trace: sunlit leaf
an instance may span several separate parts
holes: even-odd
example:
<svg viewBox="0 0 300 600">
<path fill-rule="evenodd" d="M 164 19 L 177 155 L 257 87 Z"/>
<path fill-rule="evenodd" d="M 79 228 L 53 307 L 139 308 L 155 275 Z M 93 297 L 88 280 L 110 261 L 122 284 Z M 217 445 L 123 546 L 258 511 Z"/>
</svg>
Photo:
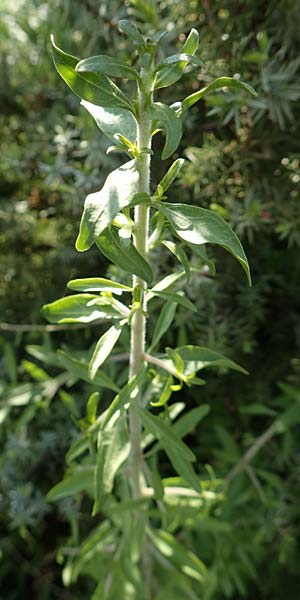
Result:
<svg viewBox="0 0 300 600">
<path fill-rule="evenodd" d="M 176 150 L 180 142 L 182 134 L 182 124 L 181 119 L 171 107 L 161 103 L 153 103 L 149 108 L 149 112 L 152 118 L 165 129 L 166 137 L 164 148 L 162 154 L 162 160 L 166 159 L 172 155 Z"/>
<path fill-rule="evenodd" d="M 114 142 L 116 142 L 115 136 L 118 134 L 122 134 L 132 142 L 135 142 L 137 135 L 137 123 L 133 114 L 128 110 L 121 108 L 114 108 L 98 106 L 88 101 L 82 100 L 81 105 L 91 114 L 100 130 L 110 139 Z"/>
<path fill-rule="evenodd" d="M 51 36 L 52 47 L 54 64 L 58 72 L 65 82 L 71 89 L 74 93 L 82 99 L 97 105 L 112 108 L 123 108 L 132 111 L 132 105 L 130 101 L 112 81 L 104 75 L 99 75 L 91 73 L 80 73 L 76 72 L 76 66 L 78 62 L 77 58 L 62 51 L 55 43 L 54 36 Z"/>
<path fill-rule="evenodd" d="M 138 172 L 136 161 L 132 160 L 111 172 L 108 176 L 103 186 L 100 191 L 88 195 L 85 201 L 84 209 L 80 225 L 80 230 L 76 242 L 76 249 L 79 251 L 84 251 L 89 249 L 96 239 L 112 222 L 120 210 L 128 205 L 135 195 L 139 178 L 139 170 Z"/>
<path fill-rule="evenodd" d="M 241 243 L 236 235 L 226 221 L 215 212 L 192 205 L 163 203 L 159 202 L 156 206 L 160 212 L 164 215 L 180 238 L 190 244 L 199 245 L 207 243 L 212 243 L 217 244 L 223 247 L 233 255 L 241 264 L 248 278 L 249 284 L 251 284 L 251 279 L 248 261 Z"/>
</svg>

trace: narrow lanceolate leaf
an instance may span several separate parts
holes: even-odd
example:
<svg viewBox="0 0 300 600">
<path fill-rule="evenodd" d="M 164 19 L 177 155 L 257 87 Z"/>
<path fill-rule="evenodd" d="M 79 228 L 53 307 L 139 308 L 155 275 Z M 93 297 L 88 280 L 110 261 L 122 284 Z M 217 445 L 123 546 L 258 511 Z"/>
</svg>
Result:
<svg viewBox="0 0 300 600">
<path fill-rule="evenodd" d="M 119 26 L 120 30 L 128 36 L 136 46 L 141 47 L 145 45 L 144 39 L 143 37 L 135 25 L 131 22 L 127 20 L 120 20 L 119 22 Z"/>
<path fill-rule="evenodd" d="M 57 71 L 74 93 L 82 99 L 97 105 L 112 108 L 124 108 L 132 112 L 132 104 L 115 84 L 109 78 L 104 75 L 100 75 L 92 73 L 77 73 L 76 66 L 78 62 L 77 58 L 62 51 L 55 43 L 54 36 L 51 36 L 54 63 Z"/>
<path fill-rule="evenodd" d="M 242 367 L 230 359 L 221 354 L 200 346 L 188 345 L 176 348 L 176 351 L 184 362 L 185 366 L 184 373 L 187 375 L 195 372 L 208 366 L 222 367 L 239 371 L 247 375 L 247 371 Z"/>
<path fill-rule="evenodd" d="M 136 161 L 132 160 L 111 172 L 108 176 L 101 190 L 95 193 L 88 195 L 85 201 L 84 209 L 80 225 L 80 229 L 78 237 L 76 241 L 76 249 L 79 251 L 84 251 L 89 249 L 96 239 L 111 223 L 119 211 L 128 205 L 134 197 L 139 179 L 139 172 L 137 168 Z"/>
<path fill-rule="evenodd" d="M 182 124 L 181 119 L 171 107 L 161 103 L 153 103 L 149 109 L 150 114 L 154 121 L 158 122 L 165 130 L 166 134 L 166 139 L 162 155 L 162 159 L 167 159 L 175 152 L 180 142 L 182 135 Z"/>
<path fill-rule="evenodd" d="M 163 240 L 162 243 L 173 254 L 182 265 L 184 267 L 187 280 L 189 280 L 190 274 L 190 268 L 188 259 L 186 254 L 184 250 L 178 243 L 176 244 L 173 242 L 167 240 Z"/>
<path fill-rule="evenodd" d="M 178 63 L 167 65 L 162 69 L 158 72 L 155 84 L 156 89 L 162 88 L 171 85 L 177 81 L 182 77 L 185 68 L 189 61 L 185 60 Z M 182 47 L 179 53 L 183 54 L 194 55 L 198 48 L 199 40 L 199 36 L 198 32 L 194 29 L 192 29 L 188 37 Z"/>
<path fill-rule="evenodd" d="M 84 72 L 97 73 L 114 77 L 139 80 L 139 75 L 137 71 L 133 68 L 123 63 L 115 57 L 111 57 L 107 55 L 99 55 L 90 57 L 79 62 L 76 67 L 76 71 L 80 73 Z"/>
<path fill-rule="evenodd" d="M 179 53 L 181 54 L 176 54 L 168 57 L 162 60 L 155 68 L 155 72 L 158 72 L 167 67 L 171 65 L 177 65 L 178 63 L 193 64 L 191 65 L 203 66 L 203 64 L 201 60 L 197 57 L 191 54 L 183 53 Z"/>
<path fill-rule="evenodd" d="M 116 282 L 104 278 L 96 277 L 91 278 L 87 278 L 70 280 L 67 285 L 68 288 L 81 292 L 111 292 L 117 295 L 120 295 L 124 292 L 131 292 L 132 288 L 123 284 Z"/>
<path fill-rule="evenodd" d="M 131 241 L 127 249 L 120 241 L 118 234 L 115 229 L 111 227 L 106 229 L 96 240 L 96 244 L 104 255 L 115 264 L 128 273 L 136 275 L 144 280 L 149 284 L 151 284 L 153 277 L 152 269 L 149 264 L 136 249 Z"/>
<path fill-rule="evenodd" d="M 89 376 L 93 380 L 99 368 L 109 355 L 119 338 L 122 330 L 122 323 L 118 323 L 114 325 L 107 331 L 103 334 L 97 343 L 89 364 Z"/>
<path fill-rule="evenodd" d="M 235 257 L 241 264 L 247 276 L 250 286 L 251 284 L 251 279 L 248 261 L 241 243 L 236 235 L 224 219 L 213 211 L 190 205 L 180 204 L 159 203 L 156 206 L 161 213 L 165 216 L 175 231 L 178 237 L 190 244 L 201 245 L 207 243 L 217 244 L 223 247 Z"/>
<path fill-rule="evenodd" d="M 93 509 L 93 516 L 98 511 L 102 509 L 102 503 L 105 495 L 112 491 L 115 476 L 119 468 L 128 457 L 130 450 L 130 446 L 127 425 L 126 416 L 118 417 L 110 422 L 109 426 L 104 429 L 100 429 L 98 434 L 97 453 L 97 457 L 94 482 L 95 488 L 95 501 Z"/>
<path fill-rule="evenodd" d="M 157 530 L 148 530 L 148 534 L 151 540 L 161 554 L 177 568 L 181 572 L 195 580 L 202 583 L 207 575 L 207 570 L 203 562 L 192 552 L 184 547 L 176 538 L 166 531 L 155 529 Z"/>
<path fill-rule="evenodd" d="M 161 291 L 163 292 L 151 292 L 153 291 L 149 289 L 148 294 L 151 300 L 151 295 L 154 295 L 162 298 L 171 302 L 175 302 L 194 312 L 197 312 L 197 309 L 193 303 L 187 298 L 185 296 L 178 293 Z"/>
<path fill-rule="evenodd" d="M 160 441 L 161 446 L 165 449 L 171 449 L 185 460 L 191 462 L 195 461 L 195 456 L 191 450 L 188 447 L 174 432 L 172 426 L 168 424 L 159 417 L 152 414 L 148 411 L 137 405 L 137 411 L 141 419 L 143 426 Z"/>
<path fill-rule="evenodd" d="M 248 84 L 246 83 L 231 77 L 220 77 L 203 88 L 197 92 L 193 93 L 183 100 L 182 105 L 182 113 L 186 111 L 190 107 L 208 94 L 222 88 L 226 87 L 236 89 L 242 89 L 248 92 L 253 96 L 257 96 L 257 94 L 253 88 Z"/>
<path fill-rule="evenodd" d="M 169 328 L 174 318 L 176 310 L 177 305 L 177 301 L 167 302 L 163 307 L 156 322 L 151 344 L 149 351 L 153 350 L 157 345 L 161 338 L 164 334 Z"/>
<path fill-rule="evenodd" d="M 114 307 L 108 299 L 91 294 L 77 294 L 72 296 L 67 296 L 44 306 L 42 309 L 42 313 L 47 320 L 51 323 L 78 323 L 76 322 L 88 323 L 100 319 L 120 319 L 122 316 L 120 312 Z"/>
<path fill-rule="evenodd" d="M 108 408 L 104 418 L 101 423 L 101 428 L 104 429 L 107 425 L 115 413 L 128 403 L 134 399 L 139 391 L 139 387 L 143 383 L 145 370 L 146 369 L 142 368 L 137 375 L 131 378 L 128 382 L 115 397 Z"/>
<path fill-rule="evenodd" d="M 65 368 L 74 378 L 76 380 L 80 379 L 96 386 L 105 388 L 110 389 L 115 392 L 119 392 L 119 388 L 105 373 L 98 371 L 96 375 L 92 381 L 89 375 L 88 368 L 88 364 L 80 360 L 61 350 L 58 350 L 58 354 L 61 367 Z"/>
<path fill-rule="evenodd" d="M 176 159 L 170 167 L 167 172 L 163 177 L 159 184 L 163 192 L 167 191 L 173 182 L 177 177 L 185 161 L 184 159 Z"/>
<path fill-rule="evenodd" d="M 90 466 L 83 467 L 77 467 L 75 471 L 53 487 L 50 490 L 47 495 L 47 499 L 49 502 L 61 500 L 62 499 L 82 492 L 86 492 L 92 497 L 93 489 L 94 467 Z"/>
<path fill-rule="evenodd" d="M 115 143 L 116 141 L 115 135 L 120 134 L 124 136 L 132 142 L 135 142 L 137 135 L 137 123 L 133 114 L 128 110 L 121 108 L 114 108 L 98 106 L 88 101 L 82 100 L 81 105 L 91 114 L 100 130 L 111 140 Z"/>
</svg>

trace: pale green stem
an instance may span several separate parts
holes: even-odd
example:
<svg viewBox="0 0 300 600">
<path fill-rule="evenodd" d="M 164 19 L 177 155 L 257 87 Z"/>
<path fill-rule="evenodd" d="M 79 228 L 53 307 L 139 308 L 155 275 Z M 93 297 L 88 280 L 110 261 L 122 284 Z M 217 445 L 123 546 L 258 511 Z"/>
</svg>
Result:
<svg viewBox="0 0 300 600">
<path fill-rule="evenodd" d="M 144 361 L 146 322 L 145 311 L 146 313 L 146 282 L 141 278 L 133 276 L 133 287 L 139 284 L 141 291 L 143 300 L 141 308 L 134 313 L 131 324 L 130 364 L 129 373 L 130 379 L 139 372 Z M 142 429 L 140 419 L 136 410 L 136 404 L 142 399 L 138 396 L 132 403 L 129 412 L 129 419 L 131 450 L 131 476 L 133 493 L 133 497 L 137 499 L 142 497 L 143 478 L 142 461 L 141 432 Z M 147 106 L 147 102 L 151 93 L 151 89 L 149 84 L 149 91 L 139 91 L 138 98 L 138 137 L 137 142 L 139 152 L 144 148 L 151 149 L 151 120 L 146 111 Z M 147 260 L 148 250 L 149 208 L 143 205 L 135 206 L 134 223 L 134 243 L 138 251 Z M 138 192 L 150 193 L 150 154 L 142 153 L 138 158 L 139 182 Z"/>
</svg>

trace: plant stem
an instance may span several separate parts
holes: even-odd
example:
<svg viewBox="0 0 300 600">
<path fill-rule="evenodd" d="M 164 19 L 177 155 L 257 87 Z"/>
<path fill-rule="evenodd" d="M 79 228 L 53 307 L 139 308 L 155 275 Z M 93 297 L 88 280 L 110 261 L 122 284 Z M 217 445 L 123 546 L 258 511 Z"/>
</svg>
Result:
<svg viewBox="0 0 300 600">
<path fill-rule="evenodd" d="M 135 311 L 132 319 L 131 326 L 130 360 L 129 377 L 131 378 L 138 373 L 144 362 L 146 321 L 145 313 L 146 309 L 146 282 L 139 277 L 133 276 L 133 287 L 139 285 L 141 292 L 141 309 Z M 139 394 L 131 405 L 129 412 L 129 420 L 131 451 L 131 474 L 133 498 L 138 499 L 142 497 L 143 482 L 141 436 L 141 422 L 136 410 L 136 405 L 141 399 Z M 144 80 L 149 81 L 148 89 L 138 90 L 138 136 L 137 143 L 139 151 L 146 148 L 151 150 L 151 120 L 147 113 L 147 104 L 151 95 L 151 79 L 148 72 Z M 139 253 L 146 259 L 148 255 L 149 208 L 143 205 L 135 206 L 134 221 L 134 243 Z M 150 154 L 142 153 L 138 156 L 139 184 L 138 192 L 150 193 Z"/>
</svg>

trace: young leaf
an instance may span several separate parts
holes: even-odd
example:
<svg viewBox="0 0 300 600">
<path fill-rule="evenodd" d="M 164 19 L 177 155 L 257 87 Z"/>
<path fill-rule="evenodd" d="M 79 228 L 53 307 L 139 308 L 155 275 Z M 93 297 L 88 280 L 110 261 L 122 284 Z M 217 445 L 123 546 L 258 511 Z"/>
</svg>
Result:
<svg viewBox="0 0 300 600">
<path fill-rule="evenodd" d="M 112 305 L 108 299 L 91 294 L 77 294 L 75 295 L 67 296 L 51 303 L 43 306 L 42 311 L 43 316 L 51 323 L 74 323 L 78 322 L 87 323 L 100 319 L 120 319 L 122 315 Z"/>
<path fill-rule="evenodd" d="M 123 284 L 109 280 L 104 278 L 95 277 L 93 278 L 87 278 L 70 280 L 67 285 L 68 288 L 74 290 L 81 292 L 111 292 L 117 295 L 120 295 L 124 292 L 131 292 L 132 288 Z"/>
<path fill-rule="evenodd" d="M 169 328 L 174 318 L 177 306 L 177 301 L 167 302 L 162 309 L 156 322 L 151 344 L 149 351 L 153 350 L 157 345 L 159 341 L 164 334 Z"/>
<path fill-rule="evenodd" d="M 76 249 L 79 251 L 84 251 L 89 249 L 99 235 L 108 227 L 120 210 L 128 205 L 134 197 L 139 179 L 139 172 L 137 168 L 136 161 L 132 160 L 111 172 L 108 176 L 101 190 L 95 193 L 88 195 L 85 201 L 84 209 L 80 225 L 80 230 L 76 242 Z"/>
<path fill-rule="evenodd" d="M 207 243 L 212 243 L 220 245 L 233 255 L 241 264 L 247 276 L 249 284 L 251 285 L 251 279 L 248 261 L 241 243 L 236 235 L 224 219 L 213 211 L 190 205 L 180 204 L 158 203 L 156 206 L 160 212 L 164 215 L 174 229 L 177 235 L 183 240 L 191 244 L 199 245 Z"/>
<path fill-rule="evenodd" d="M 242 89 L 248 92 L 253 96 L 257 96 L 257 94 L 253 88 L 250 85 L 239 80 L 231 77 L 220 77 L 203 88 L 197 92 L 193 93 L 183 100 L 182 105 L 182 114 L 190 107 L 208 94 L 218 89 L 226 87 L 236 89 Z"/>
<path fill-rule="evenodd" d="M 174 432 L 172 427 L 160 418 L 152 414 L 148 411 L 137 405 L 137 411 L 141 419 L 143 426 L 153 435 L 159 440 L 161 445 L 167 453 L 169 449 L 180 456 L 185 460 L 191 462 L 195 461 L 195 456 L 185 443 L 184 444 L 180 438 L 178 438 Z"/>
<path fill-rule="evenodd" d="M 183 61 L 176 64 L 169 65 L 162 69 L 158 74 L 155 83 L 155 88 L 158 89 L 169 86 L 179 80 L 182 76 L 185 68 L 189 61 Z M 194 55 L 198 48 L 199 40 L 199 36 L 198 32 L 194 29 L 192 29 L 188 37 L 182 47 L 180 51 L 181 54 L 185 54 Z"/>
<path fill-rule="evenodd" d="M 185 161 L 184 159 L 176 159 L 170 167 L 167 172 L 163 177 L 159 184 L 164 192 L 168 190 L 171 185 L 178 175 Z"/>
<path fill-rule="evenodd" d="M 115 135 L 122 134 L 132 142 L 135 142 L 137 135 L 137 123 L 135 117 L 129 110 L 118 108 L 113 108 L 98 106 L 90 102 L 82 100 L 81 105 L 91 114 L 100 130 L 110 139 L 114 142 L 116 141 Z"/>
<path fill-rule="evenodd" d="M 63 366 L 76 380 L 81 379 L 89 383 L 92 383 L 96 386 L 107 388 L 112 390 L 115 392 L 119 392 L 119 388 L 105 373 L 98 371 L 92 382 L 89 375 L 88 370 L 88 364 L 77 359 L 62 350 L 58 350 L 58 354 L 60 361 L 60 366 Z"/>
<path fill-rule="evenodd" d="M 182 124 L 181 119 L 176 113 L 173 109 L 166 105 L 161 103 L 154 103 L 149 107 L 149 111 L 152 118 L 162 125 L 166 132 L 166 139 L 162 155 L 162 160 L 169 158 L 176 150 L 180 142 L 182 134 Z"/>
<path fill-rule="evenodd" d="M 97 105 L 112 108 L 124 108 L 132 112 L 133 110 L 132 104 L 121 91 L 110 79 L 103 75 L 102 76 L 91 73 L 78 73 L 76 70 L 78 59 L 71 55 L 64 53 L 55 43 L 54 36 L 51 36 L 52 47 L 54 64 L 58 72 L 65 82 L 77 96 L 87 101 Z"/>
<path fill-rule="evenodd" d="M 78 466 L 75 471 L 57 484 L 49 491 L 46 498 L 49 502 L 61 500 L 62 499 L 85 491 L 89 496 L 93 497 L 93 490 L 94 466 Z"/>
<path fill-rule="evenodd" d="M 151 299 L 151 295 L 154 295 L 162 298 L 171 302 L 175 302 L 183 306 L 189 310 L 193 312 L 197 312 L 197 309 L 194 304 L 183 295 L 179 293 L 170 292 L 162 291 L 155 291 L 149 290 L 147 295 L 149 296 L 149 299 Z"/>
<path fill-rule="evenodd" d="M 123 245 L 120 240 L 117 232 L 112 227 L 107 229 L 96 239 L 96 244 L 104 255 L 115 264 L 128 273 L 136 275 L 147 282 L 149 284 L 151 284 L 153 277 L 152 269 L 149 264 L 136 249 L 131 241 L 128 249 Z"/>
<path fill-rule="evenodd" d="M 96 420 L 98 404 L 100 395 L 99 396 L 99 392 L 93 392 L 89 397 L 87 403 L 87 420 L 90 425 L 92 425 L 95 421 Z"/>
<path fill-rule="evenodd" d="M 218 353 L 203 347 L 190 345 L 179 347 L 175 350 L 185 363 L 185 368 L 184 372 L 186 375 L 195 372 L 208 366 L 216 366 L 233 369 L 241 372 L 247 375 L 247 371 L 230 359 Z"/>
<path fill-rule="evenodd" d="M 122 330 L 122 323 L 120 322 L 113 326 L 102 335 L 97 344 L 94 351 L 89 364 L 89 377 L 93 380 L 99 368 L 109 355 L 119 338 Z"/>
<path fill-rule="evenodd" d="M 84 72 L 95 73 L 99 73 L 102 75 L 107 75 L 119 78 L 122 78 L 139 80 L 139 75 L 135 69 L 123 63 L 117 58 L 106 55 L 96 55 L 80 61 L 76 66 L 76 71 L 80 73 Z"/>
<path fill-rule="evenodd" d="M 148 529 L 148 534 L 151 540 L 159 551 L 162 554 L 178 569 L 186 575 L 199 582 L 202 583 L 207 575 L 207 570 L 203 562 L 193 553 L 185 548 L 176 538 L 166 531 L 155 529 L 157 530 L 152 530 Z"/>
</svg>

